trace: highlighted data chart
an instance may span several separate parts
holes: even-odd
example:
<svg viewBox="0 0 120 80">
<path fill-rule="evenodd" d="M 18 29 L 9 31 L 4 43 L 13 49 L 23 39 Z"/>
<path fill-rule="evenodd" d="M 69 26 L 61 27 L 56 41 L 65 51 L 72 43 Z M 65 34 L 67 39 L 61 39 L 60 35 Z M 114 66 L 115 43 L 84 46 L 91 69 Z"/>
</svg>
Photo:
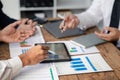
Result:
<svg viewBox="0 0 120 80">
<path fill-rule="evenodd" d="M 91 54 L 89 55 L 85 55 L 77 56 L 73 56 L 71 61 L 69 62 L 67 62 L 55 63 L 56 69 L 57 67 L 58 75 L 63 75 L 74 74 L 87 73 L 96 72 L 107 71 L 111 71 L 112 69 L 105 61 L 100 54 Z"/>
</svg>

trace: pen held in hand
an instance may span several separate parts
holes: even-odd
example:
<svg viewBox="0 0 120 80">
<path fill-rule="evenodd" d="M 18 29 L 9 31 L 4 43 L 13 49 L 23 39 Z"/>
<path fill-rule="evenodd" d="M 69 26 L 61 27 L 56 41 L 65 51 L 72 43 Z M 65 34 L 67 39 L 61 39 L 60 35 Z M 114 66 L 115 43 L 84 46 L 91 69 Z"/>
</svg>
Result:
<svg viewBox="0 0 120 80">
<path fill-rule="evenodd" d="M 63 25 L 62 26 L 66 26 L 65 25 L 65 21 L 63 19 L 62 23 Z M 64 31 L 63 29 L 65 28 L 62 27 L 61 29 L 61 33 L 65 32 Z"/>
<path fill-rule="evenodd" d="M 103 30 L 103 33 L 108 34 L 111 32 L 107 30 Z"/>
</svg>

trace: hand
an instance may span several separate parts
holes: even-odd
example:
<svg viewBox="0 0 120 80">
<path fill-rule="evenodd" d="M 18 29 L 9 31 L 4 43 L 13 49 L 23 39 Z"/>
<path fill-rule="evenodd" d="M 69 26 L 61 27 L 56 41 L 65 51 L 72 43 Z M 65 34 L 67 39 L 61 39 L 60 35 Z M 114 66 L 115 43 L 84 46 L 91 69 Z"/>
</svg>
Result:
<svg viewBox="0 0 120 80">
<path fill-rule="evenodd" d="M 36 30 L 36 26 L 37 22 L 33 22 L 32 20 L 26 19 L 21 19 L 21 23 L 17 29 L 19 31 L 22 33 L 26 34 L 30 36 L 34 35 L 34 34 Z"/>
<path fill-rule="evenodd" d="M 97 32 L 95 32 L 96 35 L 105 40 L 110 41 L 114 41 L 119 39 L 120 35 L 120 31 L 116 28 L 109 27 L 105 27 L 105 30 L 109 31 L 108 35 L 107 32 L 105 35 L 104 30 L 99 33 Z"/>
<path fill-rule="evenodd" d="M 47 58 L 48 58 L 48 51 L 49 47 L 45 46 L 44 46 L 39 45 L 35 46 L 26 52 L 27 53 L 22 54 L 19 56 L 23 63 L 23 66 L 32 65 L 36 64 L 42 61 Z"/>
<path fill-rule="evenodd" d="M 60 24 L 59 28 L 63 30 L 64 31 L 69 28 L 73 29 L 73 28 L 77 27 L 77 26 L 79 23 L 79 19 L 77 18 L 78 17 L 72 14 L 71 14 L 65 17 L 63 22 Z"/>
<path fill-rule="evenodd" d="M 22 23 L 20 22 L 22 21 L 17 21 L 7 26 L 1 31 L 0 32 L 0 41 L 7 42 L 7 43 L 12 42 L 21 42 L 25 40 L 27 37 L 28 39 L 28 35 L 23 34 L 19 32 L 14 28 Z"/>
</svg>

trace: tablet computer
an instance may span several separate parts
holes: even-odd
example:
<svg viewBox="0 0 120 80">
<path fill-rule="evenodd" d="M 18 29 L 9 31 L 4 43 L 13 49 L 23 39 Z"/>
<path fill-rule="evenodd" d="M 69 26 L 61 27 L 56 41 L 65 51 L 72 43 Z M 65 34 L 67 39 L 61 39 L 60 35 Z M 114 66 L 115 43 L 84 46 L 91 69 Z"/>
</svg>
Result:
<svg viewBox="0 0 120 80">
<path fill-rule="evenodd" d="M 34 45 L 45 45 L 49 47 L 50 49 L 49 48 L 48 53 L 49 57 L 43 61 L 42 60 L 43 63 L 50 62 L 57 62 L 70 61 L 71 60 L 71 56 L 70 56 L 65 44 L 63 43 L 37 43 Z"/>
</svg>

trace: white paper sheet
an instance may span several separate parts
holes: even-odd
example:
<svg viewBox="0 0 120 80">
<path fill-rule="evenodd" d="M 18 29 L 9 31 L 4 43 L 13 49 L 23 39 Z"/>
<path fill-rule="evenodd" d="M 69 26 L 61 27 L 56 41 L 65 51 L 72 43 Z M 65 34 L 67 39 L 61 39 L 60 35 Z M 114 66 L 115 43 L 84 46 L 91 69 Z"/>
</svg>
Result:
<svg viewBox="0 0 120 80">
<path fill-rule="evenodd" d="M 16 76 L 15 77 L 13 80 L 59 80 L 57 75 L 56 77 L 56 73 L 57 74 L 55 69 L 53 65 L 52 67 L 52 64 L 36 64 L 38 65 L 28 66 L 23 68 L 20 73 Z"/>
<path fill-rule="evenodd" d="M 97 53 L 98 54 L 92 54 L 84 55 L 76 56 L 72 56 L 72 61 L 66 62 L 55 63 L 56 68 L 58 72 L 58 75 L 65 75 L 74 74 L 87 73 L 96 72 L 107 71 L 111 71 L 112 69 L 106 62 L 102 57 L 101 55 Z"/>
</svg>

